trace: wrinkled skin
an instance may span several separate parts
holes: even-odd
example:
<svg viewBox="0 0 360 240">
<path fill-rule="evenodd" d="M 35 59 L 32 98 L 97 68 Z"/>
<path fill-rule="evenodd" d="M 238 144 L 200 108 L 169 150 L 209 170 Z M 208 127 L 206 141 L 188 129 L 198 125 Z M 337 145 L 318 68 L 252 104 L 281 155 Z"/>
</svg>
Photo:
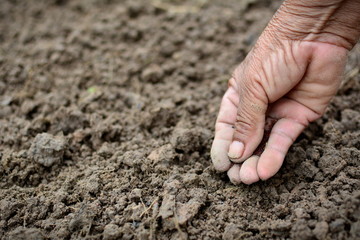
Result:
<svg viewBox="0 0 360 240">
<path fill-rule="evenodd" d="M 346 62 L 348 52 L 356 43 L 359 37 L 360 29 L 351 27 L 360 25 L 360 1 L 342 1 L 338 0 L 328 1 L 321 0 L 315 1 L 306 0 L 300 1 L 289 1 L 285 2 L 276 14 L 244 61 L 238 66 L 229 82 L 229 86 L 222 100 L 215 128 L 215 136 L 211 151 L 211 155 L 214 166 L 218 171 L 226 171 L 231 181 L 235 184 L 241 183 L 250 184 L 262 180 L 268 179 L 278 172 L 285 158 L 287 151 L 299 135 L 309 123 L 321 117 L 330 101 L 339 87 Z M 346 19 L 348 24 L 342 24 Z M 341 25 L 337 23 L 343 21 Z M 298 14 L 303 12 L 307 14 Z"/>
</svg>

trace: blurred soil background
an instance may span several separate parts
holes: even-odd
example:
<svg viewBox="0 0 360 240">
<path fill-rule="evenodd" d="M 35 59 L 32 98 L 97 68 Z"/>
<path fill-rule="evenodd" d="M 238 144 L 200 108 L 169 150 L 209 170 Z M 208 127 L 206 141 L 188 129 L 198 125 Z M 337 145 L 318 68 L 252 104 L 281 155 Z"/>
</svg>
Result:
<svg viewBox="0 0 360 240">
<path fill-rule="evenodd" d="M 157 0 L 150 1 L 84 0 L 15 1 L 1 0 L 0 6 L 0 239 L 226 239 L 360 239 L 360 47 L 351 52 L 343 83 L 339 92 L 333 100 L 324 117 L 309 126 L 292 147 L 280 172 L 271 180 L 247 186 L 230 184 L 225 174 L 216 173 L 211 165 L 209 153 L 214 130 L 214 124 L 221 99 L 232 71 L 244 58 L 281 1 L 259 0 L 226 1 L 194 0 L 183 1 Z"/>
</svg>

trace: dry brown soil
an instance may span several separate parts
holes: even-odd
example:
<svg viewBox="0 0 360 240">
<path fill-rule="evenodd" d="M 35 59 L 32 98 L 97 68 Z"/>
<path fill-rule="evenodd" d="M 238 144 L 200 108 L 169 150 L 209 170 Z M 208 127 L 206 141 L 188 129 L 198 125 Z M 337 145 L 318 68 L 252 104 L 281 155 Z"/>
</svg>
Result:
<svg viewBox="0 0 360 240">
<path fill-rule="evenodd" d="M 216 173 L 211 165 L 209 153 L 217 112 L 231 72 L 242 60 L 280 3 L 276 1 L 254 0 L 231 1 L 187 0 L 118 1 L 114 0 L 32 0 L 26 1 L 0 0 L 0 239 L 289 239 L 360 239 L 360 72 L 360 49 L 354 49 L 349 58 L 344 82 L 323 118 L 314 123 L 303 133 L 292 147 L 280 172 L 271 180 L 247 186 L 232 186 L 224 174 Z"/>
</svg>

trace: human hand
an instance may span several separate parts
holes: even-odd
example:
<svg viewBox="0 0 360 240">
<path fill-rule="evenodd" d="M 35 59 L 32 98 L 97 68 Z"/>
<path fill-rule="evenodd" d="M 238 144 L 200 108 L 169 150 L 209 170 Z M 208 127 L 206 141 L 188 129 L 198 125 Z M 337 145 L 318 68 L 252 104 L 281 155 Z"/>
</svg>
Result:
<svg viewBox="0 0 360 240">
<path fill-rule="evenodd" d="M 280 168 L 288 150 L 298 136 L 310 122 L 322 116 L 329 102 L 336 92 L 340 84 L 348 52 L 356 42 L 359 36 L 360 30 L 351 28 L 352 24 L 359 27 L 360 17 L 358 12 L 352 13 L 351 9 L 360 10 L 360 1 L 353 1 L 353 6 L 348 6 L 348 1 L 327 1 L 323 0 L 313 1 L 299 1 L 306 5 L 295 5 L 299 2 L 289 0 L 284 3 L 262 34 L 254 47 L 236 70 L 229 82 L 229 87 L 223 98 L 216 124 L 215 136 L 211 151 L 212 162 L 217 170 L 227 172 L 231 182 L 250 184 L 260 180 L 265 180 L 276 174 Z M 349 28 L 334 21 L 330 24 L 333 19 L 349 18 L 350 14 Z M 299 11 L 307 13 L 299 16 Z M 263 137 L 267 142 L 265 147 Z M 320 4 L 325 4 L 319 9 Z M 321 19 L 321 25 L 317 20 Z"/>
</svg>

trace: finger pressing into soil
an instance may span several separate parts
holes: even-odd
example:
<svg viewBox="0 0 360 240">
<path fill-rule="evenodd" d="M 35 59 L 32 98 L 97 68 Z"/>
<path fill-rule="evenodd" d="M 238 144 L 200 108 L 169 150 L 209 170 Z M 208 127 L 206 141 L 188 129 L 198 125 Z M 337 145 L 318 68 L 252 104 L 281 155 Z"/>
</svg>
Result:
<svg viewBox="0 0 360 240">
<path fill-rule="evenodd" d="M 231 164 L 228 156 L 228 152 L 233 135 L 234 131 L 234 124 L 236 120 L 237 105 L 237 101 L 238 95 L 234 88 L 229 88 L 226 92 L 222 100 L 218 116 L 215 127 L 215 137 L 212 145 L 211 152 L 211 158 L 214 165 L 215 169 L 222 172 L 226 171 L 230 168 Z"/>
<path fill-rule="evenodd" d="M 296 139 L 304 129 L 305 127 L 304 125 L 295 121 L 295 120 L 283 118 L 277 121 L 270 121 L 276 124 L 274 124 L 269 137 L 267 143 L 263 152 L 260 156 L 257 167 L 257 171 L 259 175 L 260 179 L 265 180 L 276 174 L 280 168 L 289 149 Z"/>
<path fill-rule="evenodd" d="M 235 164 L 228 170 L 227 174 L 231 182 L 236 185 L 241 183 L 240 174 L 240 172 L 241 164 Z"/>
<path fill-rule="evenodd" d="M 242 182 L 246 184 L 251 184 L 255 182 L 259 181 L 259 177 L 257 171 L 257 166 L 259 158 L 260 157 L 255 155 L 251 157 L 244 161 L 242 165 L 239 173 L 241 181 Z"/>
</svg>

